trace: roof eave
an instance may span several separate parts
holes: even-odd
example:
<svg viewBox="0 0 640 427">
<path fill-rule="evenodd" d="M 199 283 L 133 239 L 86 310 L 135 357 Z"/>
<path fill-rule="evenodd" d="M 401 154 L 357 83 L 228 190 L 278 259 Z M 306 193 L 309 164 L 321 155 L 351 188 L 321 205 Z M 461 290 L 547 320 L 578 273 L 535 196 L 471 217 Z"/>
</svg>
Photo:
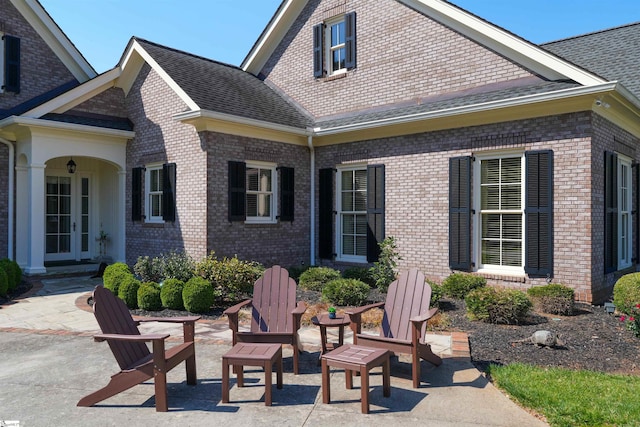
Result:
<svg viewBox="0 0 640 427">
<path fill-rule="evenodd" d="M 0 129 L 9 129 L 19 127 L 33 128 L 50 129 L 62 131 L 67 131 L 99 135 L 121 139 L 133 139 L 135 136 L 135 132 L 131 131 L 101 127 L 79 124 L 34 118 L 17 116 L 10 116 L 0 121 Z"/>
</svg>

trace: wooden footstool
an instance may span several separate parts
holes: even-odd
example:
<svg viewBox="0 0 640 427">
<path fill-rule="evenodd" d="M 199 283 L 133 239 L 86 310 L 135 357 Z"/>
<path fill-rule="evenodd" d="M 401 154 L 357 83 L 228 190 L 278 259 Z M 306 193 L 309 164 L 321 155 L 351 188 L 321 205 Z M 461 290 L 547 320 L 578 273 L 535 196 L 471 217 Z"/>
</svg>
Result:
<svg viewBox="0 0 640 427">
<path fill-rule="evenodd" d="M 262 367 L 265 371 L 265 406 L 271 406 L 272 402 L 272 366 L 276 364 L 277 382 L 277 388 L 282 390 L 283 378 L 282 349 L 281 344 L 245 343 L 237 343 L 232 349 L 222 356 L 223 369 L 222 378 L 222 403 L 229 403 L 229 366 L 237 366 L 237 384 L 239 388 L 244 386 L 243 369 L 244 366 L 253 366 Z"/>
<path fill-rule="evenodd" d="M 382 366 L 383 370 L 383 393 L 384 397 L 390 397 L 390 355 L 389 351 L 382 349 L 378 349 L 346 344 L 330 352 L 321 356 L 322 375 L 323 403 L 327 404 L 330 403 L 330 389 L 329 366 L 345 369 L 346 381 L 346 389 L 353 389 L 353 371 L 359 372 L 361 379 L 361 403 L 362 413 L 369 414 L 369 372 L 373 367 Z"/>
</svg>

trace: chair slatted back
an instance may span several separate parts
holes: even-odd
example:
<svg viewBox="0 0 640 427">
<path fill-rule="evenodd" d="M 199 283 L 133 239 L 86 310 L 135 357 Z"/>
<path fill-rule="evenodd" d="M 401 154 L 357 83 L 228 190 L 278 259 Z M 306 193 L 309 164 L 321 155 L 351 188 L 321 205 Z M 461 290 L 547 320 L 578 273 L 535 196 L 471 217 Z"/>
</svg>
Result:
<svg viewBox="0 0 640 427">
<path fill-rule="evenodd" d="M 93 312 L 103 334 L 110 334 L 140 335 L 138 328 L 124 302 L 103 286 L 96 286 L 93 293 Z M 126 369 L 146 358 L 150 357 L 150 352 L 146 344 L 142 342 L 132 342 L 113 340 L 109 340 L 108 343 L 114 356 L 122 370 Z"/>
<path fill-rule="evenodd" d="M 290 278 L 287 270 L 277 265 L 266 270 L 261 278 L 256 281 L 254 285 L 251 332 L 283 332 L 292 333 L 294 328 L 291 312 L 296 308 L 296 283 L 294 279 Z"/>
<path fill-rule="evenodd" d="M 393 338 L 405 340 L 411 340 L 411 318 L 429 310 L 431 294 L 431 287 L 425 282 L 425 278 L 423 273 L 416 269 L 411 269 L 402 273 L 397 280 L 391 283 L 389 287 L 385 304 L 384 313 L 381 331 L 381 336 L 389 338 Z M 423 337 L 426 329 L 426 321 L 421 334 Z"/>
</svg>

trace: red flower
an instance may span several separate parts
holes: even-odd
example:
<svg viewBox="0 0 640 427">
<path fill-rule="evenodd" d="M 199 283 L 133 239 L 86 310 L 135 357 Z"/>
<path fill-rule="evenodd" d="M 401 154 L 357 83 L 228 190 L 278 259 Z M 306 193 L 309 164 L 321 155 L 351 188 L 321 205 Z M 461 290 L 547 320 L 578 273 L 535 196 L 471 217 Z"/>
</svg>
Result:
<svg viewBox="0 0 640 427">
<path fill-rule="evenodd" d="M 622 322 L 624 322 L 626 319 L 627 318 L 623 315 L 622 317 L 621 315 L 619 320 Z"/>
<path fill-rule="evenodd" d="M 635 306 L 635 307 L 639 309 L 640 309 L 640 303 Z"/>
<path fill-rule="evenodd" d="M 629 321 L 634 322 L 635 320 L 635 318 L 633 317 L 629 317 Z"/>
</svg>

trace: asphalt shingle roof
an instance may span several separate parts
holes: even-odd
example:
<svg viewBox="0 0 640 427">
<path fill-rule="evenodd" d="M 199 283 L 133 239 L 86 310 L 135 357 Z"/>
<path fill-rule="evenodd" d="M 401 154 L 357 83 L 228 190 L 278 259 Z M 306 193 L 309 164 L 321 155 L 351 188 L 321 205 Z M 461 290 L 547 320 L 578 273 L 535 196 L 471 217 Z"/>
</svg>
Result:
<svg viewBox="0 0 640 427">
<path fill-rule="evenodd" d="M 640 22 L 636 23 L 548 43 L 542 44 L 541 47 L 610 81 L 618 81 L 634 94 L 640 98 Z"/>
<path fill-rule="evenodd" d="M 261 80 L 237 67 L 207 59 L 136 38 L 137 41 L 201 109 L 284 125 L 302 128 L 312 125 L 312 121 L 292 103 Z"/>
</svg>

